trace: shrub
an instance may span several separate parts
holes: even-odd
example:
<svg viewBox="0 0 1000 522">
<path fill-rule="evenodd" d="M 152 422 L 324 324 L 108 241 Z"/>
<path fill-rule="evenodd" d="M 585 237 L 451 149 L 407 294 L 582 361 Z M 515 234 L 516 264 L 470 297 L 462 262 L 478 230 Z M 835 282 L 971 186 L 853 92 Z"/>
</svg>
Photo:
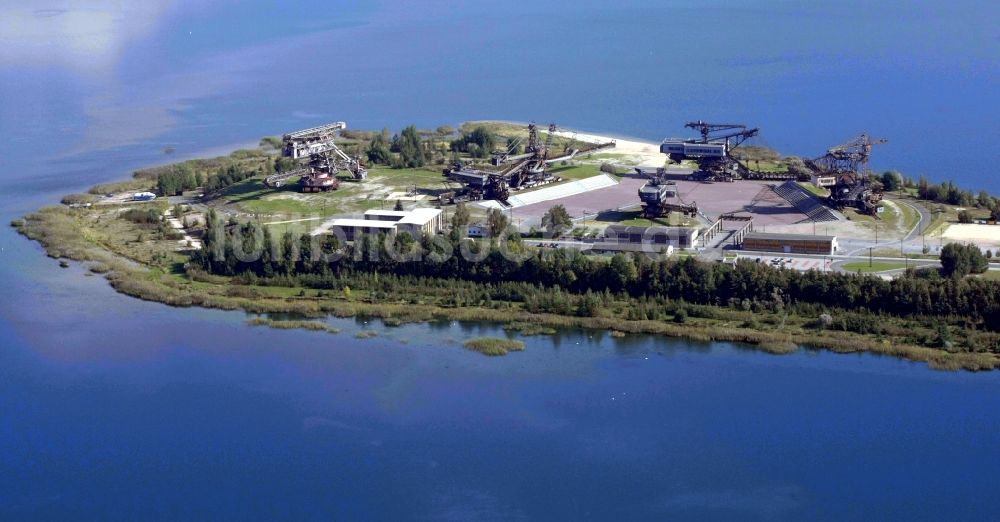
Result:
<svg viewBox="0 0 1000 522">
<path fill-rule="evenodd" d="M 949 243 L 941 250 L 940 259 L 943 274 L 949 276 L 962 277 L 971 273 L 980 273 L 985 272 L 988 268 L 988 262 L 979 247 L 970 244 L 966 245 L 955 243 Z"/>
<path fill-rule="evenodd" d="M 816 326 L 821 329 L 829 328 L 833 323 L 833 319 L 831 315 L 826 313 L 822 313 L 819 317 L 816 322 Z"/>
<path fill-rule="evenodd" d="M 491 337 L 483 337 L 469 340 L 463 344 L 465 348 L 490 356 L 500 356 L 508 354 L 511 351 L 522 351 L 525 345 L 521 341 Z"/>
<path fill-rule="evenodd" d="M 133 208 L 125 211 L 120 214 L 120 218 L 139 224 L 156 224 L 160 222 L 160 213 L 155 209 L 137 209 Z"/>
</svg>

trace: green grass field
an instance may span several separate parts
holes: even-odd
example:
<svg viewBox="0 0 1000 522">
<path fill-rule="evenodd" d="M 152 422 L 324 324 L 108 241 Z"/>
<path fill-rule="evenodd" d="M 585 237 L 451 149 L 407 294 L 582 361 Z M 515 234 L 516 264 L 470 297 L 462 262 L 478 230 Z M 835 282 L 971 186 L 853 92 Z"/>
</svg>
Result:
<svg viewBox="0 0 1000 522">
<path fill-rule="evenodd" d="M 576 180 L 588 178 L 602 174 L 599 165 L 591 164 L 576 164 L 578 165 L 556 166 L 550 169 L 550 173 L 558 176 L 566 180 Z"/>
<path fill-rule="evenodd" d="M 897 202 L 883 202 L 883 212 L 876 217 L 862 214 L 853 209 L 849 208 L 841 212 L 851 221 L 865 227 L 873 232 L 877 232 L 879 239 L 883 238 L 887 240 L 898 239 L 908 234 L 919 221 L 919 213 L 909 205 Z"/>
<path fill-rule="evenodd" d="M 595 219 L 589 220 L 596 223 L 611 224 L 619 224 L 629 226 L 640 226 L 644 227 L 653 226 L 692 226 L 698 223 L 696 219 L 687 217 L 676 213 L 671 213 L 668 217 L 664 217 L 652 219 L 645 218 L 641 216 L 641 211 L 636 210 L 634 211 L 616 211 L 604 212 L 598 215 Z"/>
<path fill-rule="evenodd" d="M 412 169 L 394 169 L 386 167 L 374 167 L 369 169 L 369 179 L 361 184 L 348 180 L 342 180 L 338 189 L 327 192 L 305 194 L 299 193 L 298 178 L 289 179 L 286 184 L 276 189 L 266 187 L 261 177 L 254 177 L 228 187 L 220 196 L 226 203 L 235 204 L 246 212 L 273 215 L 297 216 L 314 214 L 325 216 L 349 212 L 357 212 L 380 207 L 391 208 L 392 202 L 388 201 L 387 192 L 408 193 L 414 191 L 433 197 L 449 188 L 440 172 L 432 167 Z"/>
<path fill-rule="evenodd" d="M 829 190 L 824 188 L 818 187 L 813 184 L 809 182 L 799 182 L 800 186 L 815 196 L 822 198 L 826 198 L 829 194 Z"/>
<path fill-rule="evenodd" d="M 864 261 L 846 263 L 841 267 L 846 271 L 853 272 L 872 273 L 906 268 L 906 263 L 898 262 L 873 261 L 869 267 L 869 262 Z"/>
</svg>

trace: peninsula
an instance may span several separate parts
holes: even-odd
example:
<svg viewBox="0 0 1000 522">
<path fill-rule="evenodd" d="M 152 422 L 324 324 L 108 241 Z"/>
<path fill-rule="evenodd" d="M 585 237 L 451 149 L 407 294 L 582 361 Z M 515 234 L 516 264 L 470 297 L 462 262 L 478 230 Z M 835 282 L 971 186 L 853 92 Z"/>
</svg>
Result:
<svg viewBox="0 0 1000 522">
<path fill-rule="evenodd" d="M 867 155 L 878 141 L 865 135 L 810 159 L 784 155 L 750 144 L 757 130 L 744 126 L 720 129 L 701 121 L 688 124 L 703 136 L 668 140 L 660 144 L 509 123 L 475 122 L 423 131 L 411 126 L 397 133 L 356 131 L 339 122 L 261 140 L 258 148 L 137 171 L 130 180 L 97 186 L 11 223 L 25 236 L 40 243 L 51 258 L 79 261 L 122 293 L 175 306 L 198 306 L 247 311 L 253 324 L 337 332 L 320 321 L 329 315 L 379 317 L 387 327 L 415 321 L 466 320 L 503 322 L 511 335 L 548 334 L 559 328 L 603 329 L 618 335 L 642 333 L 744 343 L 775 353 L 815 349 L 896 355 L 943 369 L 991 370 L 1000 367 L 1000 281 L 990 260 L 1000 243 L 997 198 L 889 173 L 868 172 Z M 489 339 L 467 345 L 496 356 L 517 349 Z M 259 317 L 279 313 L 296 320 Z"/>
</svg>

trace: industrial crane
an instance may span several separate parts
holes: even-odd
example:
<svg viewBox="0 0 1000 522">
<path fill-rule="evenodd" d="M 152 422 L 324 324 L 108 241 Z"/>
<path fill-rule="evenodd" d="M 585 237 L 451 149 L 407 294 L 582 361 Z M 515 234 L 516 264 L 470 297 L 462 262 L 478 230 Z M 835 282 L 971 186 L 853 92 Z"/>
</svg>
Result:
<svg viewBox="0 0 1000 522">
<path fill-rule="evenodd" d="M 516 140 L 505 150 L 494 154 L 491 161 L 492 168 L 457 163 L 443 172 L 446 177 L 465 186 L 460 196 L 470 200 L 493 199 L 505 205 L 512 189 L 521 189 L 555 181 L 559 178 L 548 173 L 547 168 L 551 164 L 571 159 L 580 154 L 588 154 L 615 146 L 615 142 L 592 144 L 579 149 L 569 148 L 561 155 L 552 158 L 553 141 L 558 128 L 554 123 L 548 126 L 548 134 L 544 142 L 538 137 L 538 127 L 534 123 L 528 125 L 528 138 L 524 153 L 516 155 L 512 154 L 520 140 Z"/>
<path fill-rule="evenodd" d="M 760 130 L 756 128 L 748 130 L 746 125 L 738 124 L 714 124 L 699 120 L 685 123 L 685 127 L 699 131 L 702 137 L 702 143 L 739 136 L 743 137 L 732 147 L 734 147 L 746 139 L 757 135 Z M 714 134 L 723 131 L 735 131 L 724 135 Z"/>
<path fill-rule="evenodd" d="M 874 138 L 866 133 L 862 134 L 844 144 L 829 148 L 824 156 L 804 161 L 817 178 L 833 178 L 833 185 L 830 189 L 831 193 L 827 200 L 829 205 L 838 209 L 853 207 L 864 214 L 877 215 L 883 193 L 870 183 L 869 159 L 874 145 L 884 144 L 888 142 L 885 138 Z"/>
<path fill-rule="evenodd" d="M 731 181 L 744 178 L 756 177 L 753 172 L 734 157 L 731 152 L 747 140 L 759 134 L 759 128 L 749 128 L 744 124 L 710 123 L 699 120 L 686 123 L 685 127 L 699 131 L 701 139 L 666 139 L 661 145 L 661 152 L 667 154 L 670 160 L 679 162 L 685 159 L 696 160 L 700 169 L 692 175 L 693 179 L 709 181 Z"/>
<path fill-rule="evenodd" d="M 283 137 L 282 156 L 299 161 L 308 160 L 307 167 L 274 174 L 265 178 L 265 185 L 278 188 L 285 180 L 296 176 L 300 176 L 300 184 L 303 192 L 315 192 L 338 189 L 339 183 L 336 174 L 340 171 L 348 171 L 354 180 L 365 180 L 368 172 L 357 158 L 351 158 L 336 145 L 335 140 L 341 130 L 346 129 L 346 122 L 336 122 L 286 134 Z"/>
<path fill-rule="evenodd" d="M 840 173 L 842 175 L 849 175 L 861 178 L 867 178 L 869 173 L 868 164 L 873 146 L 888 143 L 885 138 L 873 138 L 866 133 L 863 133 L 857 137 L 844 144 L 830 148 L 825 155 L 809 161 L 814 165 L 828 172 Z"/>
</svg>

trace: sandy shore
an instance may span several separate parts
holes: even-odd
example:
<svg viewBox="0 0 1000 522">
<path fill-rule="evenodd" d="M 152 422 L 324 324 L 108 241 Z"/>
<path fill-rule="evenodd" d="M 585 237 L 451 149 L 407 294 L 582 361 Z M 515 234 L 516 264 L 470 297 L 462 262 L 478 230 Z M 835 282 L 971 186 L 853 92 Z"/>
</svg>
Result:
<svg viewBox="0 0 1000 522">
<path fill-rule="evenodd" d="M 611 141 L 617 142 L 614 150 L 606 152 L 617 154 L 623 154 L 632 157 L 630 162 L 642 167 L 663 167 L 667 157 L 659 151 L 659 144 L 634 140 L 630 140 L 564 130 L 558 130 L 554 135 L 589 143 L 605 143 Z"/>
</svg>

